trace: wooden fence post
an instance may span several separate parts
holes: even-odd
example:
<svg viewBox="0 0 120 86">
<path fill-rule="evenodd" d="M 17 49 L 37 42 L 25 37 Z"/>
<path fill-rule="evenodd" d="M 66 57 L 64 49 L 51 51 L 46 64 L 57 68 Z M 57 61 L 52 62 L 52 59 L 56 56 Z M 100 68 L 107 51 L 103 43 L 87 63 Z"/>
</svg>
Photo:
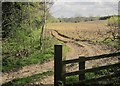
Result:
<svg viewBox="0 0 120 86">
<path fill-rule="evenodd" d="M 58 86 L 59 81 L 62 81 L 62 45 L 54 45 L 54 86 Z"/>
<path fill-rule="evenodd" d="M 79 62 L 79 70 L 84 70 L 85 68 L 85 60 L 84 62 L 85 57 L 79 57 L 80 61 L 81 61 L 83 62 Z M 79 74 L 79 81 L 84 80 L 85 80 L 85 73 L 81 73 L 83 74 Z"/>
</svg>

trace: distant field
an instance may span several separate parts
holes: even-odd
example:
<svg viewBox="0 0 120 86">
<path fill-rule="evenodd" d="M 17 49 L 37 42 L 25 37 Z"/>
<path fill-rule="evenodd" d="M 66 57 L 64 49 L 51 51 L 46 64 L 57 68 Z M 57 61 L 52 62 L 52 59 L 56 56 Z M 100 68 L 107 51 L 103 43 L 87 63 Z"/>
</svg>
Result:
<svg viewBox="0 0 120 86">
<path fill-rule="evenodd" d="M 105 21 L 90 21 L 92 22 L 87 22 L 73 23 L 51 23 L 47 24 L 47 29 L 56 30 L 62 34 L 67 35 L 67 36 L 79 39 L 96 41 L 100 41 L 104 39 L 107 35 L 105 35 L 106 33 L 109 29 L 108 25 L 107 27 L 107 22 Z"/>
</svg>

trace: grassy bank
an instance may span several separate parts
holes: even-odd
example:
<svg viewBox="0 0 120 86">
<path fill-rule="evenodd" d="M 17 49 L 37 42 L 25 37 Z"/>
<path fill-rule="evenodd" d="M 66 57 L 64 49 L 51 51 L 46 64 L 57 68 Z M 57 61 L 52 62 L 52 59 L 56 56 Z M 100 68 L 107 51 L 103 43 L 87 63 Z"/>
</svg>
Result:
<svg viewBox="0 0 120 86">
<path fill-rule="evenodd" d="M 2 52 L 3 50 L 2 54 L 3 58 L 2 56 L 2 71 L 5 72 L 12 70 L 18 69 L 18 68 L 29 65 L 34 64 L 40 63 L 38 64 L 40 64 L 51 59 L 53 59 L 54 55 L 54 44 L 62 44 L 63 46 L 64 53 L 62 54 L 64 55 L 69 51 L 68 47 L 63 43 L 59 41 L 53 37 L 49 34 L 48 33 L 49 37 L 48 35 L 44 40 L 43 38 L 43 47 L 42 51 L 40 50 L 39 45 L 39 35 L 41 31 L 40 29 L 35 29 L 29 32 L 31 33 L 28 36 L 28 32 L 23 30 L 22 28 L 22 30 L 18 30 L 15 35 L 11 38 L 6 38 L 8 39 L 3 40 L 2 47 Z"/>
</svg>

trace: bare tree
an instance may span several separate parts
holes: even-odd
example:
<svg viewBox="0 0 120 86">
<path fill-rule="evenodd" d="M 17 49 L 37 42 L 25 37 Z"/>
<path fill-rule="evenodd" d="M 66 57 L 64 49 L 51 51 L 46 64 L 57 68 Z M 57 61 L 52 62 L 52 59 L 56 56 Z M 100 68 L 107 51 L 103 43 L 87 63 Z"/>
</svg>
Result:
<svg viewBox="0 0 120 86">
<path fill-rule="evenodd" d="M 42 43 L 43 38 L 43 34 L 45 29 L 46 20 L 48 19 L 47 16 L 48 18 L 47 13 L 49 12 L 50 6 L 52 6 L 54 2 L 52 1 L 48 1 L 44 0 L 41 4 L 43 4 L 43 18 L 41 24 L 42 22 L 42 26 L 40 36 L 40 50 L 42 50 L 43 42 Z M 48 5 L 49 5 L 49 6 L 48 7 Z"/>
</svg>

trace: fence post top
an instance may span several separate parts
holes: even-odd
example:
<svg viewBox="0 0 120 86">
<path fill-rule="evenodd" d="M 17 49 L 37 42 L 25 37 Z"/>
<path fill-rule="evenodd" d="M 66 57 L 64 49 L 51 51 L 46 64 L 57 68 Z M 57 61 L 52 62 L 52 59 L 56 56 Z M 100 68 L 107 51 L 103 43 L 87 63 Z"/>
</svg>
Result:
<svg viewBox="0 0 120 86">
<path fill-rule="evenodd" d="M 62 46 L 62 44 L 56 44 L 53 46 Z"/>
<path fill-rule="evenodd" d="M 85 56 L 79 56 L 79 58 L 85 58 Z"/>
<path fill-rule="evenodd" d="M 61 44 L 54 44 L 57 45 L 63 45 Z"/>
</svg>

